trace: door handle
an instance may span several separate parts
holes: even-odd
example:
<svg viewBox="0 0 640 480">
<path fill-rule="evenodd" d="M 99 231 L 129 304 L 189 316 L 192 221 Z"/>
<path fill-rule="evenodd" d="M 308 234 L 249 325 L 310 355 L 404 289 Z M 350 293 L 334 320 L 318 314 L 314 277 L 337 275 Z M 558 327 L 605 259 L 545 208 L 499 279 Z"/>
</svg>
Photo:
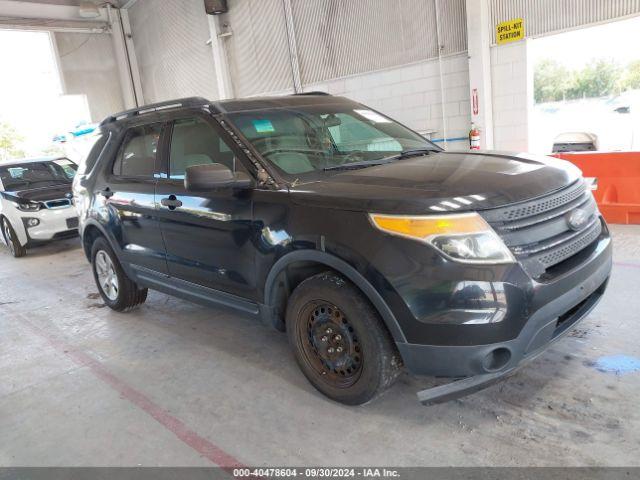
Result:
<svg viewBox="0 0 640 480">
<path fill-rule="evenodd" d="M 164 206 L 169 208 L 169 210 L 174 210 L 179 207 L 183 205 L 182 201 L 178 200 L 175 195 L 169 195 L 171 196 L 161 199 L 161 204 Z"/>
<path fill-rule="evenodd" d="M 99 191 L 99 194 L 106 198 L 107 199 L 111 198 L 114 194 L 114 192 L 108 187 L 107 187 L 104 189 Z"/>
</svg>

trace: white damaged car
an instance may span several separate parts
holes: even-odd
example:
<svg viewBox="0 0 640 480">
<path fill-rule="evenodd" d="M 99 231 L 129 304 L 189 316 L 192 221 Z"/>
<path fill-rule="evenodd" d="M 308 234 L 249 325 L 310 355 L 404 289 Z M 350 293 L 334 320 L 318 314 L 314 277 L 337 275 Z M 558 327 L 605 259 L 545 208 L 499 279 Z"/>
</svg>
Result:
<svg viewBox="0 0 640 480">
<path fill-rule="evenodd" d="M 14 257 L 23 257 L 29 247 L 48 241 L 71 237 L 78 234 L 78 219 L 76 210 L 73 205 L 73 196 L 71 192 L 71 184 L 77 170 L 77 164 L 66 158 L 42 158 L 0 162 L 0 238 L 7 246 Z"/>
</svg>

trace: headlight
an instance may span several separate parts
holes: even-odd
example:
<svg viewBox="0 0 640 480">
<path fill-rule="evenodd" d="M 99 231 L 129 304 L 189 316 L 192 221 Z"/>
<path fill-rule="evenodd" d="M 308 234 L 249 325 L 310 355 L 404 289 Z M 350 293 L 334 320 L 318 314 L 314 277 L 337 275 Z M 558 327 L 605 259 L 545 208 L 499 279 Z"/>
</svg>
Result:
<svg viewBox="0 0 640 480">
<path fill-rule="evenodd" d="M 40 210 L 41 206 L 41 203 L 37 202 L 27 201 L 23 202 L 12 202 L 14 206 L 18 209 L 22 211 L 28 212 L 32 212 Z"/>
<path fill-rule="evenodd" d="M 482 217 L 476 213 L 467 214 L 416 216 L 400 216 L 376 214 L 370 214 L 371 222 L 380 230 L 395 235 L 413 239 L 431 245 L 451 259 L 459 262 L 488 264 L 509 263 L 515 262 L 514 257 L 504 243 Z"/>
</svg>

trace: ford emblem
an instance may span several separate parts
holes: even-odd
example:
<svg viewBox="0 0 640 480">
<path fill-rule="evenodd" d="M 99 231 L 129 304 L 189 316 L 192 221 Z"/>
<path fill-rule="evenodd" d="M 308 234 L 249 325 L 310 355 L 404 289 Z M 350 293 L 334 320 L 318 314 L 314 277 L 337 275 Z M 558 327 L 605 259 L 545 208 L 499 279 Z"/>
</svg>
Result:
<svg viewBox="0 0 640 480">
<path fill-rule="evenodd" d="M 570 229 L 576 231 L 583 229 L 586 225 L 588 221 L 589 217 L 588 213 L 582 209 L 575 209 L 568 213 L 567 218 L 567 223 Z"/>
</svg>

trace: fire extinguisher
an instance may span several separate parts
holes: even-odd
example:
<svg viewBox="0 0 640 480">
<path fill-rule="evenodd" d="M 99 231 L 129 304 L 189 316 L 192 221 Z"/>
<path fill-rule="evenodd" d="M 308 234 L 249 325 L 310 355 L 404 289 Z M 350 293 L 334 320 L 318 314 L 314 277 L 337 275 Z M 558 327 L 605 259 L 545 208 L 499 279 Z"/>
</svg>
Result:
<svg viewBox="0 0 640 480">
<path fill-rule="evenodd" d="M 473 122 L 471 125 L 471 129 L 469 133 L 469 137 L 470 149 L 473 150 L 480 150 L 480 132 Z"/>
</svg>

